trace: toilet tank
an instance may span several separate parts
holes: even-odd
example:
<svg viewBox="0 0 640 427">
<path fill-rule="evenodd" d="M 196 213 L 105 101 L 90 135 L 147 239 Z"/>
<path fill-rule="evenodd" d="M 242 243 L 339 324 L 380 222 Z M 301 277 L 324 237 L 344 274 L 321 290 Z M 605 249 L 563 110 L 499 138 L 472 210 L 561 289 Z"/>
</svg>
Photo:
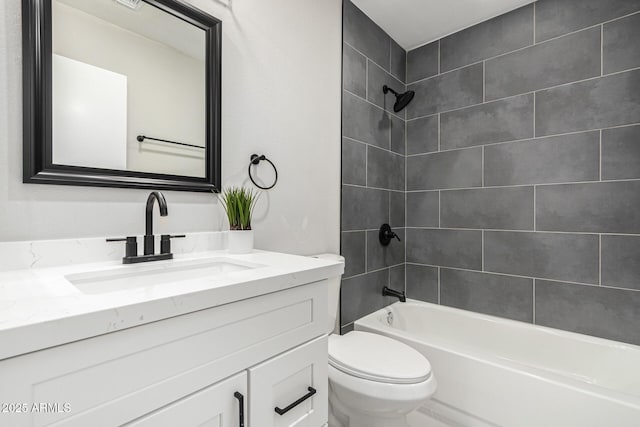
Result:
<svg viewBox="0 0 640 427">
<path fill-rule="evenodd" d="M 340 293 L 341 280 L 341 276 L 336 276 L 328 279 L 328 323 L 327 332 L 328 334 L 335 333 L 339 334 L 340 333 L 338 321 Z M 319 254 L 312 257 L 344 263 L 345 261 L 344 257 L 336 254 Z"/>
</svg>

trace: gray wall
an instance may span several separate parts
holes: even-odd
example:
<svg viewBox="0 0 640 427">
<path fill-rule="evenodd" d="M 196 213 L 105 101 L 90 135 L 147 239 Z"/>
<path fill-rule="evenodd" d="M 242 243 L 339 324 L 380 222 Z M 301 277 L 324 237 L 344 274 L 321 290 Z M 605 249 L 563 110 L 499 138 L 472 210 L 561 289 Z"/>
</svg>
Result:
<svg viewBox="0 0 640 427">
<path fill-rule="evenodd" d="M 407 87 L 417 93 L 407 112 L 406 209 L 406 289 L 409 297 L 532 323 L 640 344 L 640 129 L 640 15 L 639 0 L 543 0 L 407 52 Z"/>
<path fill-rule="evenodd" d="M 342 328 L 347 331 L 352 321 L 391 302 L 381 297 L 380 290 L 386 283 L 401 289 L 404 277 L 408 297 L 541 325 L 640 344 L 640 198 L 640 12 L 639 0 L 542 0 L 408 52 L 402 68 L 402 48 L 348 1 L 345 5 L 343 58 L 342 251 L 347 261 L 342 297 Z M 401 118 L 388 114 L 393 99 L 384 99 L 379 89 L 386 80 L 402 86 L 393 76 L 405 82 L 417 95 Z M 376 242 L 378 225 L 388 221 L 399 230 L 404 242 L 384 249 Z M 403 117 L 406 125 L 405 145 L 401 142 Z"/>
<path fill-rule="evenodd" d="M 399 91 L 404 91 L 406 52 L 372 21 L 350 2 L 346 0 L 344 5 L 343 40 L 342 193 L 342 254 L 347 258 L 342 286 L 342 308 L 341 325 L 349 325 L 356 319 L 388 304 L 391 300 L 381 297 L 382 286 L 388 285 L 400 289 L 404 289 L 404 254 L 405 128 L 404 111 L 399 115 L 393 114 L 393 94 L 383 95 L 382 88 L 385 83 Z M 403 241 L 399 243 L 395 241 L 385 248 L 378 243 L 378 230 L 383 223 L 390 223 Z"/>
</svg>

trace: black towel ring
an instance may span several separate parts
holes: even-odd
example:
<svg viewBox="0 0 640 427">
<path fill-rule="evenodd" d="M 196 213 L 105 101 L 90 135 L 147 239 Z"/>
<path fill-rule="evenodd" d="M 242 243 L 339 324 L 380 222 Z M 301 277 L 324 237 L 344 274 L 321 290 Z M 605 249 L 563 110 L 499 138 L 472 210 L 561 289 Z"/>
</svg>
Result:
<svg viewBox="0 0 640 427">
<path fill-rule="evenodd" d="M 257 187 L 264 190 L 268 190 L 272 188 L 276 185 L 278 178 L 278 173 L 277 169 L 273 163 L 264 155 L 251 154 L 250 158 L 250 162 L 248 167 L 248 171 L 249 177 L 252 183 Z M 267 161 L 273 167 L 275 174 L 275 178 L 273 184 L 269 186 L 264 187 L 256 183 L 252 176 L 251 171 L 251 165 L 257 165 L 263 160 Z"/>
</svg>

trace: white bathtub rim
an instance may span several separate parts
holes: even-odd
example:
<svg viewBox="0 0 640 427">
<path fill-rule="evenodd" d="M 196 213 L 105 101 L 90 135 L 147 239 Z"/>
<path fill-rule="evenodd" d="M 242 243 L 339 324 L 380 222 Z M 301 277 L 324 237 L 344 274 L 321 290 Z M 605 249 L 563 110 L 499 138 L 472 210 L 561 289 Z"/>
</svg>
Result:
<svg viewBox="0 0 640 427">
<path fill-rule="evenodd" d="M 430 342 L 426 343 L 418 340 L 412 334 L 390 326 L 377 319 L 386 318 L 387 308 L 385 307 L 354 322 L 354 329 L 369 332 L 382 334 L 391 338 L 398 337 L 409 342 L 415 347 L 426 345 L 445 352 L 449 352 L 458 356 L 512 372 L 528 376 L 535 379 L 566 387 L 574 391 L 587 394 L 635 409 L 640 409 L 640 397 L 635 395 L 578 379 L 572 375 L 530 366 L 524 363 L 515 362 L 507 358 L 483 354 L 471 351 L 457 349 Z M 407 299 L 407 303 L 412 303 L 416 305 L 428 304 L 430 308 L 435 308 L 443 310 L 454 310 L 462 315 L 485 319 L 494 322 L 516 322 L 527 327 L 537 327 L 544 331 L 559 335 L 568 334 L 572 337 L 577 337 L 588 341 L 593 340 L 597 343 L 609 344 L 613 342 L 617 346 L 618 342 L 567 331 L 562 331 L 542 326 L 471 312 L 465 310 L 442 306 L 425 302 Z M 628 345 L 620 342 L 623 347 Z M 391 306 L 403 303 L 397 302 Z M 632 347 L 639 347 L 628 343 Z"/>
</svg>

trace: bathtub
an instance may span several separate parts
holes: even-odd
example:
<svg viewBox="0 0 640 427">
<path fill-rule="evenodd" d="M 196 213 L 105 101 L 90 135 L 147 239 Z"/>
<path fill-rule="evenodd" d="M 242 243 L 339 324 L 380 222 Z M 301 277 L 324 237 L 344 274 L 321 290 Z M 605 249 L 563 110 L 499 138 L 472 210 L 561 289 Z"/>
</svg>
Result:
<svg viewBox="0 0 640 427">
<path fill-rule="evenodd" d="M 428 358 L 438 382 L 438 390 L 432 399 L 418 411 L 421 417 L 420 427 L 436 426 L 569 427 L 640 427 L 640 347 L 588 336 L 412 300 L 403 303 L 399 302 L 357 320 L 354 325 L 355 329 L 389 336 L 412 346 Z"/>
</svg>

